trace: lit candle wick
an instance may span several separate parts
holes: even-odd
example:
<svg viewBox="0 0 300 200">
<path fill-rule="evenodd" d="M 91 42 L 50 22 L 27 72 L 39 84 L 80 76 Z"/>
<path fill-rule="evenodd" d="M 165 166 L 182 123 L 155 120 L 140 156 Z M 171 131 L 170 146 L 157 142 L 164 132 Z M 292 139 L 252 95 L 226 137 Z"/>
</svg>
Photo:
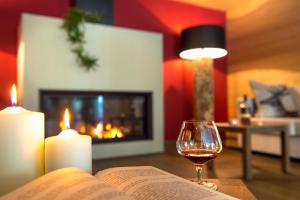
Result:
<svg viewBox="0 0 300 200">
<path fill-rule="evenodd" d="M 11 102 L 13 107 L 15 107 L 17 104 L 17 93 L 15 84 L 13 84 L 11 91 Z"/>
<path fill-rule="evenodd" d="M 68 109 L 65 110 L 64 119 L 64 123 L 65 129 L 70 129 L 70 118 Z"/>
</svg>

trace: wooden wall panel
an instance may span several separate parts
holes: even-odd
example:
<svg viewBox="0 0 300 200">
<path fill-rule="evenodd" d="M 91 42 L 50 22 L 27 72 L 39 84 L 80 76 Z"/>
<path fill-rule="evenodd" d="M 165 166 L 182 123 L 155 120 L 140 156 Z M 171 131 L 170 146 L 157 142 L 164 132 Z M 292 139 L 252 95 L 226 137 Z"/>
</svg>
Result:
<svg viewBox="0 0 300 200">
<path fill-rule="evenodd" d="M 244 16 L 237 18 L 228 20 L 227 27 L 227 43 L 229 52 L 228 59 L 228 102 L 229 118 L 236 117 L 236 99 L 244 94 L 252 95 L 248 80 L 255 80 L 272 84 L 286 84 L 290 86 L 300 87 L 300 16 L 299 12 L 300 4 L 300 0 L 270 0 L 256 10 Z"/>
</svg>

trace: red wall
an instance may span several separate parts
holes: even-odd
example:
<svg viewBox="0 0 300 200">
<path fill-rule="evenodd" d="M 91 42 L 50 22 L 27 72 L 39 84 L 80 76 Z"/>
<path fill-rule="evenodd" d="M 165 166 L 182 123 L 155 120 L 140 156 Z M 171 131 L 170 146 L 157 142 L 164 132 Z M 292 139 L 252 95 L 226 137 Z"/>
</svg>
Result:
<svg viewBox="0 0 300 200">
<path fill-rule="evenodd" d="M 25 12 L 59 17 L 64 15 L 69 7 L 69 0 L 5 0 L 1 0 L 0 3 L 0 63 L 0 110 L 10 104 L 10 88 L 12 83 L 16 82 L 17 76 L 17 71 L 16 67 L 17 63 L 16 59 L 17 53 L 18 23 L 19 24 L 21 13 Z"/>
<path fill-rule="evenodd" d="M 183 61 L 178 57 L 179 37 L 181 30 L 194 25 L 207 24 L 211 24 L 225 26 L 225 13 L 213 10 L 191 6 L 177 2 L 171 1 L 153 0 L 149 1 L 143 0 L 115 0 L 114 17 L 115 25 L 132 28 L 159 32 L 163 33 L 164 53 L 164 65 L 162 69 L 163 76 L 165 127 L 165 139 L 176 139 L 180 128 L 181 122 L 186 119 L 193 119 L 193 68 L 193 63 L 189 61 Z M 215 107 L 216 113 L 215 119 L 218 121 L 223 121 L 227 119 L 227 99 L 226 76 L 226 58 L 215 60 L 214 80 L 215 90 Z"/>
<path fill-rule="evenodd" d="M 164 65 L 162 69 L 163 75 L 164 87 L 165 139 L 176 139 L 181 123 L 184 119 L 192 119 L 193 82 L 193 64 L 189 61 L 184 61 L 178 58 L 179 35 L 182 29 L 193 25 L 208 24 L 225 25 L 225 16 L 223 12 L 216 11 L 192 6 L 167 0 L 114 0 L 114 17 L 115 25 L 120 26 L 159 32 L 163 33 L 164 43 Z M 69 0 L 0 0 L 0 27 L 2 27 L 0 33 L 0 109 L 10 104 L 9 96 L 11 84 L 16 81 L 17 30 L 21 13 L 26 12 L 59 17 L 63 16 L 69 7 Z M 227 116 L 226 59 L 216 59 L 214 72 L 215 82 L 215 98 L 216 120 L 226 120 Z"/>
</svg>

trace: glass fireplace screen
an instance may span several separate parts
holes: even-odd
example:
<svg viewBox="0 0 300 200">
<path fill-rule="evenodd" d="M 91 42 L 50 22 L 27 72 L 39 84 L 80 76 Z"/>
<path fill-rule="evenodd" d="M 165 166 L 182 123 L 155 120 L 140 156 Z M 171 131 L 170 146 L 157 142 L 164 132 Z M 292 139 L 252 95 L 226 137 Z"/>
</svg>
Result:
<svg viewBox="0 0 300 200">
<path fill-rule="evenodd" d="M 145 139 L 152 139 L 152 93 L 148 92 L 98 92 L 76 91 L 64 91 L 42 90 L 40 92 L 40 110 L 45 113 L 46 123 L 45 122 L 46 131 L 46 137 L 57 135 L 63 129 L 63 114 L 65 109 L 68 108 L 71 114 L 71 128 L 76 130 L 80 134 L 90 135 L 93 139 L 93 143 L 116 141 L 123 141 Z"/>
</svg>

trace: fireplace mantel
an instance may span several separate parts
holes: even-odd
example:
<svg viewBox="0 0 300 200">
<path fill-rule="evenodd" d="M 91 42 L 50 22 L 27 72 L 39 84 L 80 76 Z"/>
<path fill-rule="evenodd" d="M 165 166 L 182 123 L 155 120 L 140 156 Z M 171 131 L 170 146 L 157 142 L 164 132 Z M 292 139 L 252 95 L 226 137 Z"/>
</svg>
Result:
<svg viewBox="0 0 300 200">
<path fill-rule="evenodd" d="M 150 91 L 153 95 L 153 105 L 152 109 L 153 117 L 153 139 L 142 141 L 131 141 L 119 143 L 113 143 L 97 144 L 93 145 L 93 159 L 152 153 L 163 152 L 163 116 L 162 75 L 162 35 L 158 33 L 142 31 L 111 26 L 95 24 L 86 24 L 85 28 L 86 32 L 86 49 L 93 55 L 98 56 L 100 65 L 96 70 L 88 72 L 78 66 L 76 62 L 76 57 L 71 53 L 69 44 L 64 31 L 59 28 L 62 22 L 62 19 L 56 18 L 23 13 L 21 22 L 18 58 L 18 82 L 21 93 L 21 100 L 23 105 L 30 110 L 39 110 L 39 90 L 70 90 L 93 91 Z"/>
</svg>

